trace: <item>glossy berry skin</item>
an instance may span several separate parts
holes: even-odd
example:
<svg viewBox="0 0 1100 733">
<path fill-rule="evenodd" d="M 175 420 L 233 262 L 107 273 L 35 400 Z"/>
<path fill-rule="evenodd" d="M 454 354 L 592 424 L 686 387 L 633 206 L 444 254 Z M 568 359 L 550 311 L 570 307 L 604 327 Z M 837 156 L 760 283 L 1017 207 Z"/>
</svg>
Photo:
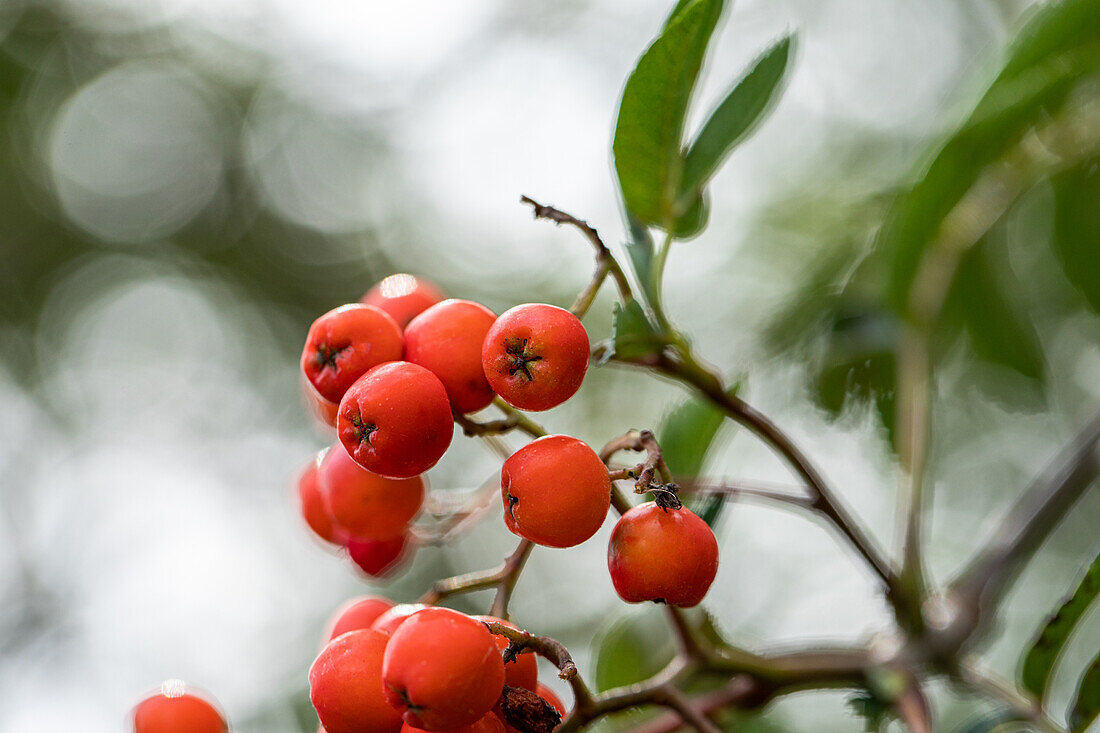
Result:
<svg viewBox="0 0 1100 733">
<path fill-rule="evenodd" d="M 393 706 L 402 712 L 406 723 L 430 731 L 441 731 L 470 725 L 491 711 L 503 689 L 505 673 L 501 655 L 490 633 L 483 624 L 464 614 L 445 608 L 429 608 L 412 615 L 394 631 L 386 648 L 383 664 L 383 679 L 386 697 Z"/>
<path fill-rule="evenodd" d="M 504 733 L 506 727 L 494 713 L 489 713 L 470 725 L 446 731 L 446 733 Z M 423 729 L 415 727 L 405 722 L 400 733 L 422 733 Z"/>
<path fill-rule="evenodd" d="M 404 343 L 401 329 L 389 315 L 376 307 L 358 304 L 349 304 L 332 310 L 318 318 L 310 327 L 301 357 L 301 369 L 319 397 L 332 403 L 338 403 L 348 388 L 362 375 L 374 366 L 403 358 Z"/>
<path fill-rule="evenodd" d="M 336 637 L 319 654 L 309 671 L 310 699 L 325 730 L 329 733 L 399 733 L 402 724 L 401 715 L 386 700 L 383 691 L 381 674 L 383 654 L 390 636 L 374 630 L 355 630 Z"/>
<path fill-rule="evenodd" d="M 350 559 L 363 573 L 373 578 L 387 577 L 401 567 L 411 554 L 412 550 L 408 534 L 406 533 L 395 538 L 383 540 L 367 540 L 350 538 L 347 543 L 347 548 Z"/>
<path fill-rule="evenodd" d="M 569 311 L 548 304 L 524 304 L 513 308 L 500 315 L 486 336 L 482 350 L 482 364 L 485 375 L 493 390 L 512 406 L 526 410 L 538 411 L 550 409 L 564 402 L 574 395 L 581 386 L 588 366 L 590 347 L 588 336 L 581 322 Z"/>
<path fill-rule="evenodd" d="M 392 608 L 394 604 L 387 599 L 376 596 L 361 596 L 349 600 L 337 610 L 329 623 L 328 631 L 325 638 L 329 641 L 347 632 L 356 630 L 369 629 L 372 623 L 382 614 Z"/>
<path fill-rule="evenodd" d="M 349 388 L 340 405 L 337 427 L 339 439 L 355 462 L 369 471 L 389 478 L 411 478 L 428 470 L 443 456 L 453 437 L 453 417 L 445 388 L 436 376 L 423 367 L 403 361 L 382 364 L 367 372 Z"/>
<path fill-rule="evenodd" d="M 319 479 L 319 466 L 326 452 L 322 451 L 315 460 L 311 461 L 300 475 L 298 482 L 298 491 L 300 511 L 306 523 L 317 537 L 332 544 L 341 544 L 341 538 L 339 532 L 333 523 L 325 507 Z"/>
<path fill-rule="evenodd" d="M 429 369 L 440 379 L 446 389 L 454 410 L 462 414 L 480 411 L 491 403 L 494 393 L 484 375 L 481 357 L 483 343 L 497 316 L 493 312 L 480 304 L 465 300 L 451 299 L 432 306 L 412 320 L 405 329 L 406 350 L 405 359 Z"/>
<path fill-rule="evenodd" d="M 536 654 L 530 653 L 522 653 L 517 655 L 516 662 L 505 663 L 505 685 L 512 687 L 520 687 L 536 692 L 538 670 Z M 496 617 L 485 615 L 476 615 L 471 617 L 478 621 L 500 623 L 511 628 L 519 630 L 517 626 L 505 620 Z M 498 648 L 502 653 L 509 644 L 507 637 L 501 635 L 493 634 L 493 638 Z"/>
<path fill-rule="evenodd" d="M 664 510 L 652 501 L 635 507 L 623 514 L 613 530 L 608 549 L 608 564 L 613 584 L 620 597 L 627 602 L 655 601 L 686 608 L 694 606 L 701 602 L 715 578 L 718 566 L 718 545 L 712 530 L 702 519 L 685 507 L 675 510 Z"/>
<path fill-rule="evenodd" d="M 505 523 L 512 532 L 540 545 L 562 548 L 574 546 L 585 541 L 600 529 L 609 510 L 611 486 L 607 468 L 594 451 L 582 441 L 565 435 L 551 435 L 534 440 L 505 460 L 501 472 L 501 481 Z"/>
<path fill-rule="evenodd" d="M 412 319 L 430 307 L 442 301 L 446 297 L 438 287 L 429 281 L 404 273 L 399 273 L 388 276 L 371 288 L 361 299 L 362 303 L 377 307 L 388 313 L 401 328 L 405 327 Z"/>
<path fill-rule="evenodd" d="M 355 462 L 341 444 L 337 443 L 328 450 L 318 469 L 318 483 L 325 508 L 339 532 L 343 531 L 350 538 L 381 540 L 398 538 L 405 533 L 409 523 L 421 508 L 425 491 L 424 481 L 420 476 L 404 479 L 392 479 L 370 472 Z"/>
<path fill-rule="evenodd" d="M 386 633 L 391 634 L 406 620 L 413 614 L 430 607 L 426 605 L 417 603 L 399 604 L 380 615 L 371 625 L 372 629 L 383 631 Z"/>
<path fill-rule="evenodd" d="M 228 726 L 223 716 L 214 705 L 178 680 L 171 680 L 164 683 L 158 693 L 145 698 L 134 708 L 133 715 L 134 733 L 226 733 Z"/>
</svg>

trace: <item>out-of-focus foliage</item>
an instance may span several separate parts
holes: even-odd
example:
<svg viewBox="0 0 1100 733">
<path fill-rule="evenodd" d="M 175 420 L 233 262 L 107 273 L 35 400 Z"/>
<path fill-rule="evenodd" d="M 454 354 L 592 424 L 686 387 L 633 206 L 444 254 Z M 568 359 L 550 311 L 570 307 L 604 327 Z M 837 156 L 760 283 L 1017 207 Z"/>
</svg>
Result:
<svg viewBox="0 0 1100 733">
<path fill-rule="evenodd" d="M 1022 686 L 1040 700 L 1045 699 L 1048 685 L 1056 664 L 1072 633 L 1100 592 L 1100 555 L 1098 555 L 1074 589 L 1049 618 L 1023 657 L 1020 675 Z"/>
</svg>

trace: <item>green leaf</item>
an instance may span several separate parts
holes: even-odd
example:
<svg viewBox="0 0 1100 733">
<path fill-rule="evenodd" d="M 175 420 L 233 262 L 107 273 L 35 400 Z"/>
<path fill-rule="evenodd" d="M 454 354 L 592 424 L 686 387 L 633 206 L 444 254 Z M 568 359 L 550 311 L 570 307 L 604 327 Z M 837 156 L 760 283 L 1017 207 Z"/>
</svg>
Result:
<svg viewBox="0 0 1100 733">
<path fill-rule="evenodd" d="M 691 145 L 685 159 L 681 195 L 693 199 L 700 197 L 703 186 L 715 173 L 725 158 L 769 109 L 787 67 L 792 37 L 788 35 L 782 38 L 757 59 L 752 68 L 734 87 L 712 113 Z"/>
<path fill-rule="evenodd" d="M 1053 245 L 1067 278 L 1083 295 L 1093 310 L 1100 314 L 1100 217 L 1096 214 L 1100 205 L 1100 160 L 1094 159 L 1064 172 L 1052 178 L 1055 200 Z"/>
<path fill-rule="evenodd" d="M 889 261 L 888 299 L 895 309 L 905 312 L 911 283 L 925 250 L 938 234 L 941 222 L 970 189 L 984 169 L 1019 142 L 1024 133 L 1059 107 L 1079 80 L 1100 67 L 1100 0 L 1064 0 L 1043 6 L 1018 36 L 1003 70 L 984 95 L 969 118 L 941 148 L 914 187 L 895 201 L 878 240 Z"/>
<path fill-rule="evenodd" d="M 1097 718 L 1100 713 L 1100 655 L 1094 658 L 1082 677 L 1074 700 L 1071 705 L 1068 717 L 1071 731 L 1075 733 L 1084 732 Z"/>
<path fill-rule="evenodd" d="M 1100 592 L 1100 554 L 1094 560 L 1074 591 L 1047 620 L 1040 632 L 1024 656 L 1020 673 L 1021 684 L 1039 700 L 1043 701 L 1053 668 L 1072 631 Z"/>
<path fill-rule="evenodd" d="M 679 404 L 666 415 L 657 432 L 657 438 L 662 450 L 662 456 L 675 476 L 693 477 L 699 475 L 724 419 L 724 414 L 709 401 L 693 395 Z M 726 503 L 721 495 L 694 497 L 688 507 L 712 527 L 716 523 Z M 735 394 L 740 385 L 736 384 L 730 391 Z"/>
<path fill-rule="evenodd" d="M 706 225 L 709 218 L 709 197 L 705 191 L 695 197 L 687 211 L 675 219 L 672 225 L 672 235 L 678 239 L 689 239 L 700 233 Z"/>
<path fill-rule="evenodd" d="M 685 118 L 707 47 L 722 10 L 723 0 L 692 0 L 676 8 L 666 27 L 641 57 L 626 83 L 621 100 L 612 148 L 615 166 L 626 208 L 645 224 L 666 227 L 684 212 L 674 211 L 683 162 L 682 142 Z"/>
<path fill-rule="evenodd" d="M 637 280 L 641 285 L 643 293 L 647 302 L 653 303 L 657 297 L 652 276 L 654 253 L 654 244 L 648 228 L 624 205 L 625 215 L 630 237 L 625 246 L 633 270 Z"/>
<path fill-rule="evenodd" d="M 596 643 L 595 686 L 598 692 L 643 681 L 662 669 L 675 655 L 675 647 L 662 610 L 650 604 L 617 620 L 600 635 Z"/>
<path fill-rule="evenodd" d="M 635 300 L 630 300 L 625 304 L 615 303 L 613 311 L 612 337 L 613 353 L 617 356 L 628 358 L 642 357 L 657 352 L 665 345 L 666 341 L 652 326 L 640 304 Z"/>
<path fill-rule="evenodd" d="M 1013 290 L 1012 283 L 1003 283 L 998 276 L 998 263 L 992 260 L 1001 250 L 996 246 L 998 242 L 987 238 L 967 252 L 960 260 L 951 289 L 949 309 L 957 311 L 969 334 L 974 351 L 984 360 L 1005 366 L 1031 379 L 1041 380 L 1044 370 L 1041 346 L 1034 326 L 1024 313 L 1017 309 L 1007 294 Z"/>
<path fill-rule="evenodd" d="M 657 438 L 662 450 L 662 456 L 675 475 L 692 477 L 698 475 L 720 427 L 724 420 L 724 413 L 707 400 L 697 396 L 691 396 L 671 410 L 664 418 L 657 432 Z"/>
</svg>

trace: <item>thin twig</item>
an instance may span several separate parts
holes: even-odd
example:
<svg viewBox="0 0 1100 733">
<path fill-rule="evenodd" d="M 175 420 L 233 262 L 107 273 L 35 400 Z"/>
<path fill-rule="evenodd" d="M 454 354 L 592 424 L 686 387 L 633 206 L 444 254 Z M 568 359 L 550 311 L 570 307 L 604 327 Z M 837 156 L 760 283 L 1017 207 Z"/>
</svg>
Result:
<svg viewBox="0 0 1100 733">
<path fill-rule="evenodd" d="M 593 279 L 577 299 L 572 308 L 573 312 L 580 318 L 586 313 L 603 281 L 609 275 L 614 279 L 624 302 L 629 302 L 633 297 L 629 282 L 621 266 L 599 236 L 597 230 L 584 221 L 554 207 L 541 204 L 524 194 L 520 202 L 532 205 L 535 219 L 547 219 L 559 225 L 564 224 L 570 225 L 581 231 L 589 240 L 595 249 L 597 266 Z"/>
<path fill-rule="evenodd" d="M 502 576 L 497 586 L 497 592 L 491 607 L 490 614 L 500 618 L 507 618 L 510 599 L 523 568 L 534 546 L 531 541 L 524 539 L 519 542 L 515 551 L 507 558 L 502 569 Z"/>
<path fill-rule="evenodd" d="M 700 710 L 696 708 L 686 696 L 671 684 L 666 684 L 655 691 L 655 700 L 676 712 L 685 723 L 700 733 L 721 733 L 721 729 L 705 716 Z"/>
<path fill-rule="evenodd" d="M 951 584 L 947 598 L 956 611 L 953 620 L 938 634 L 940 643 L 949 651 L 968 640 L 991 621 L 990 617 L 1017 571 L 1030 557 L 1100 474 L 1100 415 L 1096 415 L 1030 485 L 1007 514 L 983 548 Z"/>
</svg>

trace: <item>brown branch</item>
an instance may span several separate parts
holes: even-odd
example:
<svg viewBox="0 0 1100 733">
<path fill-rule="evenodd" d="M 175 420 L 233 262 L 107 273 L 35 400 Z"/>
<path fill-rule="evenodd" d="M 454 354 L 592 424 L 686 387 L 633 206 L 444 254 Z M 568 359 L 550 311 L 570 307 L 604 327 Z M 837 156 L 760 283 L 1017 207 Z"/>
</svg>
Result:
<svg viewBox="0 0 1100 733">
<path fill-rule="evenodd" d="M 612 356 L 618 362 L 652 368 L 694 388 L 732 419 L 747 428 L 779 454 L 811 491 L 813 508 L 825 516 L 866 562 L 887 587 L 891 601 L 898 591 L 895 572 L 862 527 L 843 505 L 810 460 L 782 430 L 763 414 L 736 396 L 729 393 L 716 375 L 701 365 L 690 352 L 679 352 L 674 355 L 663 352 L 636 360 Z"/>
<path fill-rule="evenodd" d="M 487 437 L 503 434 L 517 429 L 535 438 L 544 436 L 546 431 L 522 412 L 505 403 L 501 398 L 495 397 L 493 404 L 505 413 L 505 418 L 483 422 L 476 421 L 458 412 L 453 412 L 454 421 L 462 430 L 467 437 Z"/>
<path fill-rule="evenodd" d="M 505 664 L 514 661 L 517 655 L 526 651 L 535 652 L 549 661 L 559 669 L 559 679 L 568 681 L 577 676 L 578 670 L 567 648 L 552 637 L 541 636 L 507 625 L 492 621 L 483 622 L 490 632 L 507 638 L 510 643 L 503 653 Z"/>
<path fill-rule="evenodd" d="M 626 472 L 611 471 L 612 480 L 634 478 L 635 493 L 641 494 L 653 492 L 658 503 L 668 508 L 678 508 L 682 505 L 677 496 L 678 488 L 672 479 L 671 473 L 663 459 L 662 451 L 653 433 L 648 430 L 631 431 L 608 442 L 599 453 L 601 459 L 607 465 L 616 452 L 627 450 L 647 453 L 645 460 Z M 658 473 L 664 483 L 654 481 Z"/>
<path fill-rule="evenodd" d="M 951 584 L 948 599 L 955 612 L 954 619 L 936 635 L 945 652 L 955 649 L 987 626 L 1001 598 L 1019 569 L 1032 555 L 1100 474 L 1100 414 L 1092 419 L 1031 484 L 1007 514 L 984 547 Z"/>
<path fill-rule="evenodd" d="M 527 540 L 521 540 L 512 554 L 497 568 L 467 573 L 435 581 L 429 589 L 419 598 L 420 603 L 433 605 L 451 596 L 497 587 L 497 594 L 491 610 L 492 615 L 505 618 L 509 599 L 528 556 L 534 545 Z"/>
<path fill-rule="evenodd" d="M 547 219 L 559 225 L 566 224 L 575 227 L 585 235 L 596 250 L 596 271 L 590 283 L 578 297 L 571 310 L 580 318 L 586 313 L 603 281 L 610 275 L 615 281 L 624 302 L 629 302 L 633 297 L 629 282 L 621 266 L 599 236 L 597 231 L 586 222 L 554 207 L 541 204 L 527 196 L 521 196 L 521 202 L 532 206 L 535 219 Z"/>
<path fill-rule="evenodd" d="M 497 592 L 491 607 L 490 614 L 500 618 L 507 618 L 508 606 L 510 599 L 523 568 L 534 546 L 530 540 L 522 539 L 515 550 L 506 560 L 501 570 L 501 577 L 497 587 Z"/>
<path fill-rule="evenodd" d="M 815 511 L 815 501 L 810 497 L 796 494 L 791 491 L 792 487 L 785 487 L 781 485 L 762 482 L 735 481 L 731 482 L 711 482 L 694 479 L 677 477 L 676 482 L 683 492 L 700 495 L 721 495 L 731 499 L 739 499 L 744 498 L 795 506 L 804 510 Z"/>
<path fill-rule="evenodd" d="M 721 729 L 716 725 L 700 710 L 694 706 L 686 696 L 671 684 L 665 684 L 654 691 L 654 701 L 672 709 L 688 725 L 700 733 L 721 733 Z"/>
</svg>

